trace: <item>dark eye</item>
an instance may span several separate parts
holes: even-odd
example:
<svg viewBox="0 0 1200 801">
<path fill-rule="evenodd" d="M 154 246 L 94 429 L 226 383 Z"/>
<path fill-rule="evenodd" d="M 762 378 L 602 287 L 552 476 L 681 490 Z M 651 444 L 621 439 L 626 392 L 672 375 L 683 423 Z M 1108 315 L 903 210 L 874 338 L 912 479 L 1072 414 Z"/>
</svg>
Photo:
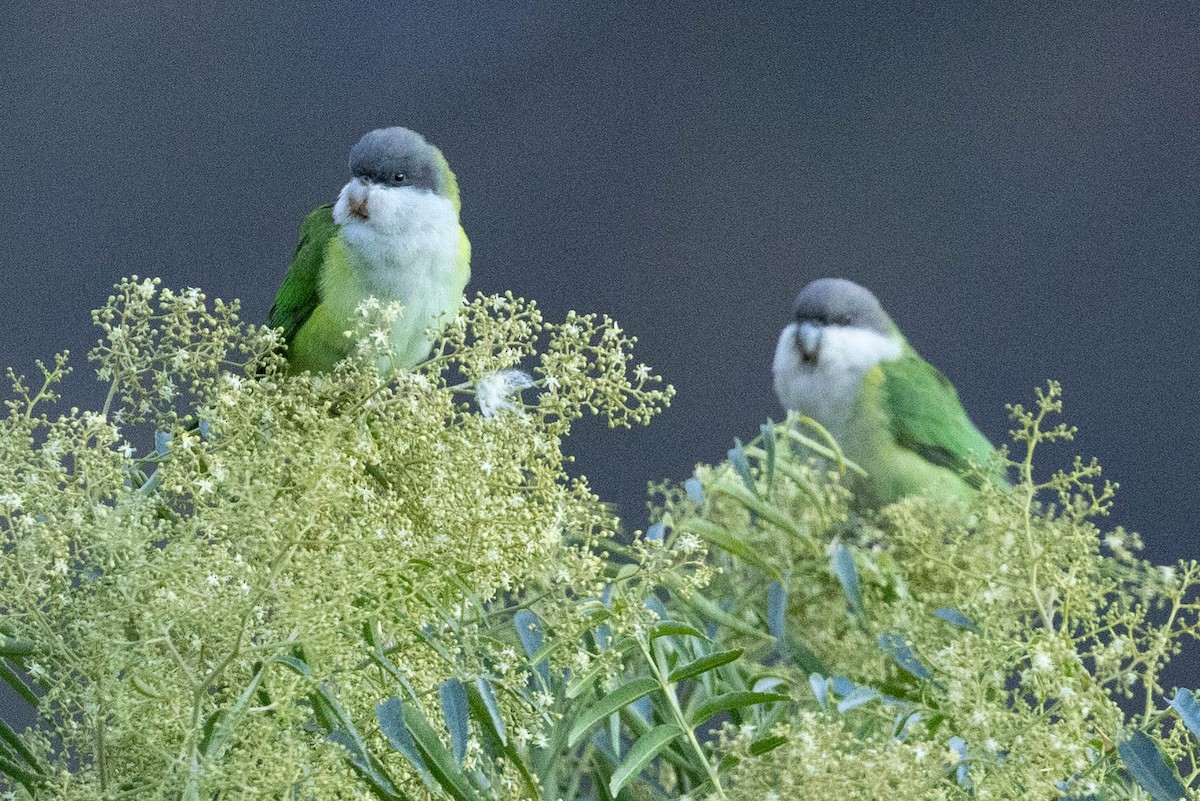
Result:
<svg viewBox="0 0 1200 801">
<path fill-rule="evenodd" d="M 399 184 L 404 183 L 407 178 L 407 174 L 400 172 L 394 173 L 391 179 L 392 183 Z"/>
<path fill-rule="evenodd" d="M 834 317 L 833 322 L 835 325 L 842 326 L 846 326 L 850 324 L 850 317 L 845 314 L 841 314 Z"/>
</svg>

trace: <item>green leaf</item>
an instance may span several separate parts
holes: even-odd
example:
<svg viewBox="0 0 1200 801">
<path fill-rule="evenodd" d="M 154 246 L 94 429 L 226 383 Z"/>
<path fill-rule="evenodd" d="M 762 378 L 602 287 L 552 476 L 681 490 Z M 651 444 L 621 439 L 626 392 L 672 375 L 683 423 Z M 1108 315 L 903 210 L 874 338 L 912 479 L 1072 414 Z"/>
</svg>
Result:
<svg viewBox="0 0 1200 801">
<path fill-rule="evenodd" d="M 369 786 L 380 796 L 387 799 L 400 799 L 399 792 L 376 758 L 367 751 L 360 737 L 343 727 L 330 732 L 326 740 L 346 749 L 346 758 L 350 765 Z"/>
<path fill-rule="evenodd" d="M 750 755 L 760 756 L 772 750 L 787 742 L 787 737 L 775 735 L 766 737 L 753 742 L 749 748 Z"/>
<path fill-rule="evenodd" d="M 652 729 L 637 740 L 624 759 L 614 772 L 608 784 L 609 794 L 615 797 L 628 782 L 639 774 L 643 768 L 677 737 L 684 734 L 683 730 L 675 724 L 663 724 Z"/>
<path fill-rule="evenodd" d="M 545 637 L 540 619 L 532 612 L 524 609 L 519 611 L 514 615 L 513 622 L 526 654 L 533 660 L 545 646 Z M 550 683 L 549 664 L 544 658 L 538 658 L 533 664 L 544 685 L 548 687 Z"/>
<path fill-rule="evenodd" d="M 398 733 L 396 716 L 398 710 L 402 717 L 402 726 L 411 737 L 411 741 L 420 756 L 437 787 L 457 801 L 476 801 L 480 796 L 472 786 L 469 779 L 456 766 L 452 755 L 445 747 L 430 724 L 416 705 L 403 703 L 394 697 L 377 708 L 377 717 L 383 727 L 386 716 L 388 726 L 394 736 Z M 390 735 L 388 740 L 398 747 L 397 743 L 405 743 L 403 735 L 399 735 L 394 742 Z"/>
<path fill-rule="evenodd" d="M 476 692 L 471 696 L 478 699 L 475 717 L 483 725 L 487 726 L 494 734 L 502 745 L 506 746 L 508 742 L 505 724 L 497 700 L 489 682 L 482 675 L 475 679 L 474 685 Z M 482 711 L 481 715 L 479 707 Z"/>
<path fill-rule="evenodd" d="M 975 632 L 979 631 L 973 622 L 960 611 L 956 609 L 948 607 L 942 607 L 934 610 L 934 615 L 956 627 Z"/>
<path fill-rule="evenodd" d="M 769 418 L 768 421 L 760 426 L 760 431 L 761 441 L 766 454 L 766 483 L 768 491 L 773 487 L 776 456 L 776 443 L 773 423 Z"/>
<path fill-rule="evenodd" d="M 451 745 L 455 759 L 461 766 L 466 754 L 467 742 L 469 737 L 468 702 L 465 688 L 460 680 L 453 678 L 439 684 L 439 695 L 447 728 L 451 736 Z"/>
<path fill-rule="evenodd" d="M 376 717 L 382 732 L 388 741 L 411 765 L 429 788 L 436 793 L 440 789 L 440 785 L 430 772 L 424 760 L 404 723 L 404 705 L 400 698 L 393 696 L 376 706 Z"/>
<path fill-rule="evenodd" d="M 734 438 L 735 445 L 727 453 L 729 463 L 742 480 L 748 490 L 757 496 L 758 492 L 745 451 L 740 439 Z"/>
<path fill-rule="evenodd" d="M 739 502 L 745 507 L 787 534 L 803 541 L 809 541 L 810 537 L 798 527 L 791 515 L 778 507 L 752 493 L 743 487 L 729 482 L 723 482 L 714 487 L 714 492 L 731 498 Z"/>
<path fill-rule="evenodd" d="M 1178 801 L 1186 795 L 1186 791 L 1154 742 L 1143 732 L 1134 729 L 1129 737 L 1118 744 L 1118 753 L 1135 780 L 1151 797 L 1155 801 Z"/>
<path fill-rule="evenodd" d="M 685 636 L 708 640 L 709 638 L 693 626 L 681 622 L 668 620 L 664 620 L 654 624 L 651 633 L 651 640 L 665 636 Z"/>
<path fill-rule="evenodd" d="M 32 655 L 35 647 L 32 641 L 18 639 L 6 636 L 0 635 L 0 658 L 20 658 Z"/>
<path fill-rule="evenodd" d="M 808 645 L 790 632 L 786 632 L 783 640 L 779 642 L 780 654 L 807 673 L 813 672 L 824 673 L 828 672 L 828 668 Z"/>
<path fill-rule="evenodd" d="M 24 767 L 0 754 L 0 775 L 7 776 L 17 781 L 33 796 L 35 788 L 41 783 L 42 778 Z"/>
<path fill-rule="evenodd" d="M 592 727 L 606 717 L 659 688 L 658 682 L 653 679 L 646 677 L 631 682 L 622 686 L 600 699 L 582 712 L 568 733 L 568 747 L 574 747 Z"/>
<path fill-rule="evenodd" d="M 767 629 L 776 639 L 781 641 L 786 638 L 786 614 L 788 606 L 788 592 L 783 582 L 773 581 L 768 585 L 767 601 Z"/>
<path fill-rule="evenodd" d="M 228 708 L 219 709 L 210 715 L 204 730 L 204 736 L 199 747 L 200 753 L 212 759 L 219 758 L 232 740 L 236 728 L 248 707 L 266 672 L 263 666 L 259 662 L 258 669 L 250 681 L 240 694 L 235 704 Z"/>
<path fill-rule="evenodd" d="M 859 706 L 861 706 L 874 700 L 882 698 L 882 694 L 878 690 L 865 686 L 857 685 L 837 703 L 837 709 L 839 713 L 844 713 Z"/>
<path fill-rule="evenodd" d="M 926 680 L 932 678 L 931 672 L 919 659 L 904 637 L 898 634 L 889 632 L 880 636 L 878 641 L 880 648 L 890 655 L 898 666 L 916 678 Z"/>
<path fill-rule="evenodd" d="M 700 704 L 694 709 L 689 717 L 689 723 L 693 728 L 699 726 L 716 714 L 736 709 L 759 704 L 791 701 L 790 696 L 784 694 L 747 691 L 736 691 L 723 694 L 709 699 Z"/>
<path fill-rule="evenodd" d="M 713 545 L 746 562 L 771 574 L 776 580 L 780 580 L 776 570 L 759 555 L 751 546 L 737 538 L 719 525 L 708 520 L 693 518 L 684 521 L 676 526 L 677 530 L 695 533 Z"/>
<path fill-rule="evenodd" d="M 743 654 L 743 649 L 740 648 L 707 654 L 673 670 L 667 680 L 672 683 L 699 675 L 734 661 Z"/>
<path fill-rule="evenodd" d="M 832 549 L 831 558 L 832 568 L 842 587 L 852 613 L 857 616 L 861 616 L 864 610 L 859 578 L 852 552 L 848 547 L 842 544 L 835 544 Z"/>
<path fill-rule="evenodd" d="M 7 663 L 2 659 L 0 659 L 0 678 L 28 703 L 33 706 L 37 706 L 39 701 L 37 696 L 22 677 L 8 667 Z"/>
<path fill-rule="evenodd" d="M 0 718 L 0 741 L 8 745 L 31 768 L 38 774 L 46 773 L 34 753 L 27 747 L 23 739 L 4 720 Z"/>
<path fill-rule="evenodd" d="M 1195 737 L 1200 738 L 1200 706 L 1197 702 L 1192 692 L 1186 689 L 1179 689 L 1173 699 L 1169 702 L 1169 706 L 1175 710 L 1186 727 Z"/>
</svg>

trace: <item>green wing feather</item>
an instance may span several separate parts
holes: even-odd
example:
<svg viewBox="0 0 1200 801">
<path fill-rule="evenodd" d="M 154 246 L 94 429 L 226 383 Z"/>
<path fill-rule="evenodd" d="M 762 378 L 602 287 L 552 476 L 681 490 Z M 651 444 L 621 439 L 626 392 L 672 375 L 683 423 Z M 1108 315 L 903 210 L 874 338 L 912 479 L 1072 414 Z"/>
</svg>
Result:
<svg viewBox="0 0 1200 801">
<path fill-rule="evenodd" d="M 320 303 L 320 270 L 329 241 L 337 235 L 339 225 L 333 220 L 332 203 L 317 208 L 306 217 L 300 228 L 300 239 L 290 265 L 290 270 L 279 290 L 269 314 L 269 325 L 274 328 L 283 328 L 285 341 L 290 342 Z"/>
<path fill-rule="evenodd" d="M 980 466 L 990 459 L 994 450 L 991 444 L 969 419 L 951 382 L 907 345 L 899 360 L 881 362 L 883 397 L 892 433 L 899 445 L 912 451 L 930 463 L 953 470 L 975 488 L 982 484 L 981 476 L 970 471 L 972 465 Z"/>
</svg>

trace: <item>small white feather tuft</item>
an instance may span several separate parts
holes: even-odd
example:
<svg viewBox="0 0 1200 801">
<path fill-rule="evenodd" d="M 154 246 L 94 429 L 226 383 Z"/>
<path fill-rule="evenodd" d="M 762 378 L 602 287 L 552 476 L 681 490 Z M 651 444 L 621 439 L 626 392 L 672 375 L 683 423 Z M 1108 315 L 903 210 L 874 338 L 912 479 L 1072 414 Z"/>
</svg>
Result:
<svg viewBox="0 0 1200 801">
<path fill-rule="evenodd" d="M 500 411 L 515 408 L 509 398 L 521 390 L 533 386 L 533 381 L 530 375 L 522 371 L 509 369 L 487 374 L 476 384 L 476 393 L 481 412 L 487 418 L 494 418 Z"/>
</svg>

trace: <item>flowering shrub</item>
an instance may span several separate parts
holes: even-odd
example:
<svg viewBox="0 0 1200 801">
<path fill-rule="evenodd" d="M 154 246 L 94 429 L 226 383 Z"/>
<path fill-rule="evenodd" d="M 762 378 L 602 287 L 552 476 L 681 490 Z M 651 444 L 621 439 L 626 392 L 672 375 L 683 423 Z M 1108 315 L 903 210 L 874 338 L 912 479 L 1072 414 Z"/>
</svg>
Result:
<svg viewBox="0 0 1200 801">
<path fill-rule="evenodd" d="M 1015 485 L 986 487 L 966 509 L 911 499 L 871 513 L 853 511 L 839 475 L 853 469 L 826 438 L 796 420 L 763 426 L 760 436 L 685 482 L 656 488 L 654 525 L 629 537 L 567 462 L 561 443 L 584 412 L 621 426 L 648 422 L 673 393 L 630 354 L 635 341 L 608 318 L 576 314 L 548 323 L 534 304 L 508 295 L 476 298 L 447 329 L 427 363 L 391 377 L 386 329 L 400 308 L 363 305 L 353 355 L 326 376 L 289 375 L 274 332 L 240 323 L 236 306 L 135 278 L 123 282 L 95 318 L 104 336 L 90 356 L 109 392 L 100 411 L 53 411 L 69 361 L 64 353 L 34 383 L 14 375 L 0 443 L 0 676 L 38 710 L 38 724 L 21 734 L 0 725 L 0 781 L 10 798 L 587 799 L 998 798 L 1195 798 L 1200 708 L 1186 690 L 1167 700 L 1158 675 L 1183 641 L 1199 633 L 1195 562 L 1162 569 L 1135 559 L 1136 535 L 1096 528 L 1114 492 L 1090 462 L 1039 479 L 1032 458 L 1043 443 L 1070 438 L 1072 430 L 1046 422 L 1061 409 L 1057 385 L 1040 394 L 1034 410 L 1015 407 Z"/>
</svg>

